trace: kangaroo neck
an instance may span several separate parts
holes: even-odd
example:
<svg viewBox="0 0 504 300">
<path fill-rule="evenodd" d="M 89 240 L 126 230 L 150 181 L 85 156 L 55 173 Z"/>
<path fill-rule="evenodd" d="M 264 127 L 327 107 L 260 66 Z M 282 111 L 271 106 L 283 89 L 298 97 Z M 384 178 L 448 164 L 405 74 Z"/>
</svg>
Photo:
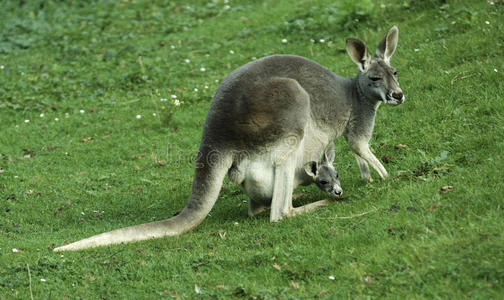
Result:
<svg viewBox="0 0 504 300">
<path fill-rule="evenodd" d="M 365 93 L 360 80 L 361 72 L 359 72 L 357 76 L 352 79 L 354 87 L 355 103 L 354 107 L 361 113 L 365 111 L 375 114 L 382 101 L 380 101 L 371 98 Z"/>
<path fill-rule="evenodd" d="M 353 87 L 352 90 L 352 106 L 349 119 L 344 133 L 347 137 L 352 136 L 358 136 L 365 139 L 370 139 L 373 131 L 376 112 L 381 102 L 369 99 L 364 91 L 362 86 L 359 83 L 359 75 L 351 79 Z"/>
</svg>

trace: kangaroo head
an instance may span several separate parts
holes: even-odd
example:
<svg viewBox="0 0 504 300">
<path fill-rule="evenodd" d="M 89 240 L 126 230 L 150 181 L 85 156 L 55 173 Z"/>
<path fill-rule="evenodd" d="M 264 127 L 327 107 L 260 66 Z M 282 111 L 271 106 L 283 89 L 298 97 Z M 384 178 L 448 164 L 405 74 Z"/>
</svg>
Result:
<svg viewBox="0 0 504 300">
<path fill-rule="evenodd" d="M 312 161 L 305 164 L 305 172 L 310 176 L 311 176 L 314 182 L 320 189 L 324 191 L 332 194 L 338 196 L 342 195 L 343 191 L 341 187 L 338 174 L 333 165 L 333 163 L 335 156 L 334 146 L 331 142 L 325 152 L 321 162 Z"/>
<path fill-rule="evenodd" d="M 360 40 L 351 38 L 347 39 L 346 44 L 347 51 L 352 60 L 358 65 L 360 71 L 357 78 L 357 82 L 359 93 L 363 94 L 366 98 L 373 100 L 382 101 L 387 104 L 394 105 L 398 105 L 404 102 L 405 98 L 403 93 L 399 85 L 397 74 L 397 70 L 390 65 L 390 59 L 396 48 L 398 40 L 398 28 L 393 26 L 377 47 L 374 57 L 371 57 L 364 42 Z"/>
</svg>

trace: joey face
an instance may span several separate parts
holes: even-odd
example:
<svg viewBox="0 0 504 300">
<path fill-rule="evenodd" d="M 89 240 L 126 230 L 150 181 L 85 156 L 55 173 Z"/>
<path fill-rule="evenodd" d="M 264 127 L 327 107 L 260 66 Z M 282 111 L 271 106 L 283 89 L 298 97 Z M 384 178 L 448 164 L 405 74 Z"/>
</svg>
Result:
<svg viewBox="0 0 504 300">
<path fill-rule="evenodd" d="M 315 183 L 320 189 L 333 195 L 339 196 L 342 195 L 343 191 L 341 187 L 338 174 L 336 170 L 331 166 L 321 165 L 315 178 Z"/>
<path fill-rule="evenodd" d="M 343 191 L 340 184 L 339 177 L 337 172 L 331 164 L 325 162 L 319 163 L 313 161 L 305 164 L 305 170 L 307 174 L 311 177 L 313 181 L 321 190 L 337 196 L 342 195 Z"/>
<path fill-rule="evenodd" d="M 335 158 L 335 154 L 334 145 L 331 141 L 326 147 L 322 158 L 320 162 L 312 161 L 305 164 L 304 169 L 307 175 L 311 177 L 314 183 L 322 190 L 331 194 L 338 196 L 342 195 L 343 191 L 340 184 L 338 172 L 334 169 L 333 163 Z"/>
</svg>

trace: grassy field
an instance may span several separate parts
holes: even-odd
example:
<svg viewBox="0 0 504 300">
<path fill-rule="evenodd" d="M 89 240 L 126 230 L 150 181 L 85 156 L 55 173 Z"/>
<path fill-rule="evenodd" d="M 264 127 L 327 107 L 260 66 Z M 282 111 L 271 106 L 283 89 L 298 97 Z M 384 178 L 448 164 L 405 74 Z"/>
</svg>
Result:
<svg viewBox="0 0 504 300">
<path fill-rule="evenodd" d="M 271 1 L 134 1 L 47 1 L 2 1 L 0 31 L 0 299 L 58 299 L 248 298 L 252 299 L 343 298 L 390 298 L 501 299 L 504 295 L 504 193 L 503 189 L 504 115 L 504 41 L 504 1 L 427 1 L 413 0 L 379 1 Z M 254 59 L 277 52 L 307 56 L 343 76 L 354 77 L 357 69 L 344 50 L 346 36 L 364 39 L 372 51 L 389 28 L 395 24 L 400 28 L 399 45 L 391 64 L 398 68 L 407 101 L 399 107 L 380 107 L 371 144 L 392 177 L 365 185 L 344 139 L 336 140 L 336 167 L 340 173 L 345 198 L 324 209 L 272 224 L 266 214 L 252 219 L 247 216 L 247 197 L 226 180 L 219 198 L 210 215 L 195 231 L 177 237 L 70 253 L 52 253 L 53 247 L 111 229 L 167 218 L 183 208 L 189 196 L 193 174 L 193 160 L 199 145 L 203 122 L 212 97 L 220 81 L 232 70 Z M 327 197 L 314 186 L 298 190 L 306 194 L 297 205 Z"/>
</svg>

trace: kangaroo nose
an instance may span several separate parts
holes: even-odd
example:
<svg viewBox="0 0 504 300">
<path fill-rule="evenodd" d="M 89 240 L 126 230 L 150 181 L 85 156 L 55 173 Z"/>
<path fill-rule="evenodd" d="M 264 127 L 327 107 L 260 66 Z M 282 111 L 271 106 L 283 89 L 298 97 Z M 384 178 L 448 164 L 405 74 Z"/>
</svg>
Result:
<svg viewBox="0 0 504 300">
<path fill-rule="evenodd" d="M 333 190 L 333 194 L 337 196 L 341 196 L 343 193 L 342 189 L 340 188 L 335 189 Z"/>
<path fill-rule="evenodd" d="M 403 94 L 402 92 L 397 93 L 393 92 L 395 93 L 392 93 L 392 97 L 396 99 L 397 100 L 402 100 L 404 95 Z"/>
</svg>

